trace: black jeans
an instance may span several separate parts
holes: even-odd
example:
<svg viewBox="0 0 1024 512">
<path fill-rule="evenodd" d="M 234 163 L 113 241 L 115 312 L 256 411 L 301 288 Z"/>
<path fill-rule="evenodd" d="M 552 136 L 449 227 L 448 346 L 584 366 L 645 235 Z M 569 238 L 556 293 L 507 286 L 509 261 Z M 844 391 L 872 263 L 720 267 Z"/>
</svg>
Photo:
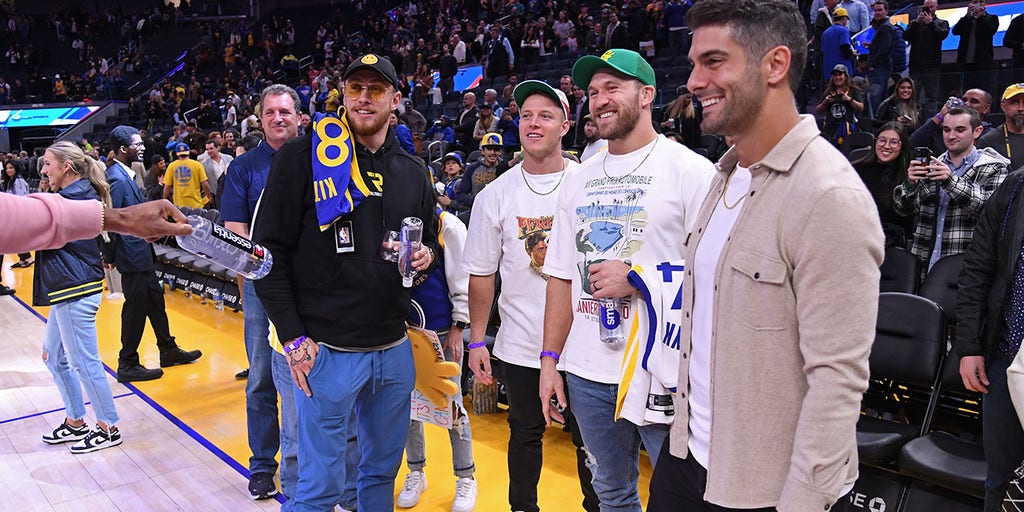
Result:
<svg viewBox="0 0 1024 512">
<path fill-rule="evenodd" d="M 670 442 L 665 442 L 650 482 L 650 492 L 647 512 L 725 512 L 742 510 L 752 512 L 772 512 L 777 510 L 773 507 L 752 509 L 733 509 L 710 504 L 703 497 L 707 482 L 707 470 L 691 457 L 681 459 L 672 455 L 669 448 Z M 829 510 L 833 512 L 846 512 L 848 508 L 849 496 L 841 496 Z"/>
<path fill-rule="evenodd" d="M 1006 371 L 1011 362 L 1004 355 L 998 355 L 986 361 L 986 373 L 989 379 L 988 393 L 982 398 L 982 412 L 984 451 L 987 469 L 984 512 L 999 512 L 1009 482 L 1024 456 L 1024 433 L 1012 402 L 1010 398 Z"/>
<path fill-rule="evenodd" d="M 121 336 L 122 348 L 119 354 L 118 367 L 122 368 L 139 364 L 138 348 L 144 331 L 146 319 L 148 318 L 156 336 L 157 344 L 162 353 L 176 348 L 174 337 L 170 335 L 162 288 L 159 284 L 153 271 L 122 273 L 122 286 L 125 299 L 122 309 L 122 325 Z"/>
<path fill-rule="evenodd" d="M 510 431 L 507 460 L 509 471 L 509 503 L 513 511 L 538 512 L 537 491 L 543 460 L 542 440 L 546 427 L 539 399 L 539 369 L 520 366 L 501 361 L 499 374 L 504 384 L 509 407 L 508 420 Z M 578 474 L 584 499 L 583 506 L 587 512 L 599 511 L 599 501 L 592 487 L 592 476 L 586 464 L 586 451 L 571 411 L 568 406 L 564 414 L 570 430 L 573 444 L 576 448 Z"/>
</svg>

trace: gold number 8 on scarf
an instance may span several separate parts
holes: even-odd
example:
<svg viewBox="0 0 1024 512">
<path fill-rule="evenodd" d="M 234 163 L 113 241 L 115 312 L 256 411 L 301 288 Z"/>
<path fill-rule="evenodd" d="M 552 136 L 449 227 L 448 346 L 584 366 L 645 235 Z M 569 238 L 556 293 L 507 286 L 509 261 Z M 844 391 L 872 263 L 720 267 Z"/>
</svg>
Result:
<svg viewBox="0 0 1024 512">
<path fill-rule="evenodd" d="M 339 119 L 331 117 L 325 117 L 315 124 L 315 129 L 320 141 L 316 148 L 316 155 L 319 162 L 328 167 L 336 167 L 342 165 L 349 159 L 350 153 L 348 142 L 350 137 L 348 131 L 344 125 Z M 336 125 L 340 134 L 332 136 L 327 133 L 327 125 Z M 338 147 L 338 155 L 332 158 L 327 156 L 327 149 L 333 147 Z"/>
</svg>

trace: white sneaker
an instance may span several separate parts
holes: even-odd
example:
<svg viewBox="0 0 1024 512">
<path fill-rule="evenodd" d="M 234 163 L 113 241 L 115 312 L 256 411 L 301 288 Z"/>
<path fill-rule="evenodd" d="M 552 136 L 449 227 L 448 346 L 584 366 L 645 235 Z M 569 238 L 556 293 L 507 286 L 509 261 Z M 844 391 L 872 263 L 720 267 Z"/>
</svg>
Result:
<svg viewBox="0 0 1024 512">
<path fill-rule="evenodd" d="M 478 490 L 476 479 L 466 478 L 459 478 L 456 483 L 456 488 L 455 497 L 452 508 L 452 512 L 470 512 L 474 511 Z"/>
<path fill-rule="evenodd" d="M 403 488 L 398 497 L 396 503 L 399 508 L 410 508 L 416 506 L 420 499 L 421 494 L 427 489 L 427 480 L 424 472 L 420 471 L 411 471 L 406 477 Z"/>
</svg>

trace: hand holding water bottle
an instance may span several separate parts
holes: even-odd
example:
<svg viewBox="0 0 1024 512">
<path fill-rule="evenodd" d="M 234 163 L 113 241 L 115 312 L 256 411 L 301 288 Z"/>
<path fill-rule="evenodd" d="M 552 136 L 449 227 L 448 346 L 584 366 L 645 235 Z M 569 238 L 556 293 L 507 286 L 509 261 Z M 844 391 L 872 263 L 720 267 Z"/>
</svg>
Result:
<svg viewBox="0 0 1024 512">
<path fill-rule="evenodd" d="M 403 276 L 403 286 L 410 288 L 413 284 L 413 279 L 418 272 L 427 269 L 433 261 L 433 255 L 431 250 L 422 244 L 422 236 L 423 224 L 421 219 L 414 217 L 408 217 L 403 220 L 399 243 L 398 260 L 399 273 Z"/>
</svg>

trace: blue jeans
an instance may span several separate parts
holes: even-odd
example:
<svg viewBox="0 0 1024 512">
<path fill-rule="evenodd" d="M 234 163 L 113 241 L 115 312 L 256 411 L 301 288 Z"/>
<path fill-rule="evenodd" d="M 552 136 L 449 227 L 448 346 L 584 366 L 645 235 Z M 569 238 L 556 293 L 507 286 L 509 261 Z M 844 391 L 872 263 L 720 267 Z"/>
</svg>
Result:
<svg viewBox="0 0 1024 512">
<path fill-rule="evenodd" d="M 298 479 L 298 448 L 297 415 L 294 390 L 295 386 L 286 357 L 278 352 L 272 350 L 272 370 L 274 382 L 281 400 L 281 425 L 280 444 L 281 456 L 280 471 L 281 491 L 287 499 L 281 507 L 281 512 L 291 512 L 294 508 L 294 500 Z M 338 504 L 348 510 L 356 510 L 356 502 L 355 472 L 358 468 L 359 456 L 356 434 L 355 416 L 353 414 L 350 426 L 349 454 L 346 462 L 351 481 L 346 487 L 341 499 Z"/>
<path fill-rule="evenodd" d="M 459 386 L 459 390 L 456 396 L 457 400 L 456 405 L 462 414 L 453 427 L 448 430 L 452 451 L 452 461 L 454 473 L 459 478 L 474 476 L 475 468 L 472 446 L 472 434 L 468 417 L 462 402 L 461 375 L 452 378 Z M 407 465 L 411 471 L 420 471 L 425 467 L 426 461 L 423 422 L 412 420 L 410 424 L 407 437 L 406 449 Z M 454 361 L 453 354 L 446 348 L 445 353 L 446 360 L 456 362 L 462 365 L 462 361 Z M 443 340 L 447 333 L 439 331 L 438 336 Z"/>
<path fill-rule="evenodd" d="M 300 512 L 320 512 L 330 509 L 344 498 L 348 468 L 346 462 L 351 453 L 351 416 L 356 417 L 360 457 L 358 466 L 357 491 L 359 511 L 394 510 L 394 482 L 400 466 L 410 420 L 410 395 L 416 378 L 410 342 L 405 341 L 390 349 L 368 352 L 341 352 L 322 347 L 308 376 L 312 397 L 307 397 L 299 388 L 295 387 L 300 463 L 294 510 Z"/>
<path fill-rule="evenodd" d="M 277 393 L 271 367 L 271 356 L 273 352 L 269 344 L 269 319 L 251 280 L 246 279 L 243 289 L 244 305 L 244 341 L 249 364 L 249 374 L 246 384 L 246 415 L 248 442 L 252 455 L 249 461 L 249 469 L 251 473 L 275 473 L 278 465 L 275 459 L 280 443 L 280 428 L 278 420 Z"/>
<path fill-rule="evenodd" d="M 98 352 L 98 342 L 96 326 L 96 317 L 102 294 L 97 293 L 75 300 L 54 304 L 51 308 L 44 335 L 43 348 L 47 355 L 46 366 L 50 371 L 61 395 L 68 418 L 73 420 L 84 419 L 86 412 L 82 392 L 83 385 L 93 407 L 97 420 L 112 426 L 119 420 L 113 400 L 111 389 Z"/>
<path fill-rule="evenodd" d="M 997 355 L 987 361 L 986 373 L 989 380 L 988 393 L 982 398 L 983 440 L 987 472 L 985 486 L 984 512 L 999 512 L 1009 482 L 1014 472 L 1024 458 L 1024 432 L 1010 398 L 1006 371 L 1011 362 L 1002 355 Z"/>
<path fill-rule="evenodd" d="M 865 108 L 865 113 L 869 114 L 873 117 L 884 99 L 886 98 L 888 90 L 888 81 L 892 72 L 890 66 L 885 66 L 873 69 L 869 75 L 869 89 L 870 109 Z"/>
<path fill-rule="evenodd" d="M 602 512 L 617 511 L 642 512 L 638 491 L 640 442 L 642 441 L 653 466 L 657 465 L 657 458 L 668 435 L 669 426 L 659 424 L 638 426 L 624 419 L 614 420 L 614 412 L 619 385 L 594 382 L 569 373 L 567 377 L 570 400 L 589 456 L 588 461 L 593 477 L 593 486 L 600 500 Z"/>
</svg>

